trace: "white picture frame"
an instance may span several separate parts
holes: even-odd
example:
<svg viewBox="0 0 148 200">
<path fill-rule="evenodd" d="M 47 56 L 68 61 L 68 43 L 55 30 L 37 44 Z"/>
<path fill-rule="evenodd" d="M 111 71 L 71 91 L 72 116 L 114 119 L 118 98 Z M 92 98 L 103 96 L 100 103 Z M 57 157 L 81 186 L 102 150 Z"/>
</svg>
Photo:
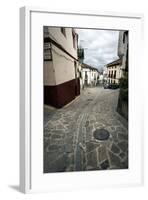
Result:
<svg viewBox="0 0 148 200">
<path fill-rule="evenodd" d="M 143 116 L 142 85 L 141 81 L 143 60 L 143 14 L 138 14 L 101 12 L 92 12 L 88 11 L 87 13 L 79 12 L 73 12 L 69 13 L 52 11 L 47 9 L 28 7 L 24 7 L 20 9 L 20 191 L 25 193 L 68 190 L 85 188 L 89 189 L 93 188 L 117 186 L 129 186 L 142 185 L 144 177 L 143 172 Z M 129 54 L 129 63 L 130 67 L 129 78 L 129 158 L 129 169 L 125 170 L 113 170 L 101 171 L 66 173 L 43 174 L 43 113 L 42 109 L 43 105 L 43 76 L 42 72 L 43 64 L 43 60 L 42 29 L 43 25 L 54 26 L 76 27 L 124 30 L 129 30 L 129 43 L 130 47 Z"/>
</svg>

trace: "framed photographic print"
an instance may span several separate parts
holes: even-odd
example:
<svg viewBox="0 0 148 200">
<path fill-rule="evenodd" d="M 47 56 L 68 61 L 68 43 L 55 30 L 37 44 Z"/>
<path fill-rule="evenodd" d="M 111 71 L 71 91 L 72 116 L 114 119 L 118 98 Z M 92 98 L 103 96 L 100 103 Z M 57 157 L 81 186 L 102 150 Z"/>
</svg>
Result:
<svg viewBox="0 0 148 200">
<path fill-rule="evenodd" d="M 142 104 L 142 51 L 143 35 L 142 31 L 143 21 L 143 16 L 140 14 L 129 14 L 98 12 L 76 13 L 57 12 L 45 9 L 24 7 L 20 9 L 20 111 L 20 190 L 26 193 L 42 191 L 52 191 L 69 190 L 83 188 L 87 189 L 111 186 L 120 186 L 141 185 L 143 182 L 143 128 L 142 119 L 143 115 Z"/>
</svg>

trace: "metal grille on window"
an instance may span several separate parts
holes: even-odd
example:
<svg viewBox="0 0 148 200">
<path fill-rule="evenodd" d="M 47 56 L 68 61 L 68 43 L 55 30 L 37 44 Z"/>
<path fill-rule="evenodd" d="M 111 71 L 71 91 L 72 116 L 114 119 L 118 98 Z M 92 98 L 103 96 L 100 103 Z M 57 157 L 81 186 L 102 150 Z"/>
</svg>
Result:
<svg viewBox="0 0 148 200">
<path fill-rule="evenodd" d="M 49 31 L 47 26 L 44 26 L 44 38 L 49 37 Z"/>
<path fill-rule="evenodd" d="M 51 61 L 52 59 L 51 47 L 51 43 L 47 42 L 49 43 L 45 42 L 44 45 L 44 61 Z"/>
</svg>

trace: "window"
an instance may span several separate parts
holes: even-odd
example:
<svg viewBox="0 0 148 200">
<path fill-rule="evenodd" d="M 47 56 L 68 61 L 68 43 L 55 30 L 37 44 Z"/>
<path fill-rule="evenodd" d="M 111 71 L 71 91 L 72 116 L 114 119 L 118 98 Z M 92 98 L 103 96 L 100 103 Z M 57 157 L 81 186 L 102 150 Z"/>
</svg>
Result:
<svg viewBox="0 0 148 200">
<path fill-rule="evenodd" d="M 45 42 L 44 45 L 44 61 L 51 61 L 52 59 L 51 45 L 51 43 L 47 42 Z"/>
<path fill-rule="evenodd" d="M 72 32 L 73 42 L 73 47 L 76 48 L 76 34 Z"/>
<path fill-rule="evenodd" d="M 111 78 L 113 78 L 113 69 L 111 72 Z"/>
<path fill-rule="evenodd" d="M 77 78 L 77 65 L 76 61 L 74 61 L 74 65 L 75 73 L 75 78 Z"/>
<path fill-rule="evenodd" d="M 85 80 L 87 80 L 88 76 L 86 70 L 85 73 Z"/>
<path fill-rule="evenodd" d="M 109 72 L 109 76 L 108 76 L 110 79 L 110 70 Z"/>
<path fill-rule="evenodd" d="M 114 72 L 114 77 L 116 80 L 116 69 Z"/>
<path fill-rule="evenodd" d="M 66 37 L 66 29 L 62 27 L 61 26 L 61 31 L 64 36 Z"/>
</svg>

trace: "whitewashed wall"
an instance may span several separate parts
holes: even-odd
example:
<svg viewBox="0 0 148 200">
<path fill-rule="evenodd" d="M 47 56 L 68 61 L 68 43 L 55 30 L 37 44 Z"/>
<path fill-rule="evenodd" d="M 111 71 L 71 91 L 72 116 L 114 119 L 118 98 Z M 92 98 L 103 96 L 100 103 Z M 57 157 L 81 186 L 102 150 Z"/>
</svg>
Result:
<svg viewBox="0 0 148 200">
<path fill-rule="evenodd" d="M 50 36 L 54 41 L 55 41 L 61 45 L 72 55 L 76 58 L 77 58 L 77 50 L 76 52 L 77 47 L 77 45 L 75 49 L 73 46 L 73 41 L 72 32 L 72 28 L 65 28 L 66 36 L 64 36 L 64 35 L 61 31 L 60 27 L 50 27 L 48 28 Z"/>
<path fill-rule="evenodd" d="M 56 85 L 69 81 L 73 79 L 75 79 L 75 73 L 74 60 L 68 56 L 68 55 L 58 48 L 54 46 L 53 45 L 52 50 L 53 63 L 55 74 L 55 79 Z"/>
<path fill-rule="evenodd" d="M 88 68 L 82 68 L 82 79 L 81 84 L 85 85 L 85 83 L 90 86 L 96 86 L 97 82 L 97 78 L 99 74 L 97 71 L 94 71 Z M 87 74 L 87 82 L 85 82 L 85 74 Z"/>
<path fill-rule="evenodd" d="M 121 70 L 121 66 L 119 65 L 114 65 L 116 66 L 108 67 L 107 70 L 107 76 L 110 76 L 109 75 L 109 71 L 111 75 L 112 71 L 113 71 L 113 75 L 115 70 L 116 70 L 116 79 L 112 78 L 110 78 L 108 77 L 108 81 L 114 80 L 113 81 L 115 80 L 115 83 L 119 83 L 119 79 L 123 76 L 123 71 Z"/>
<path fill-rule="evenodd" d="M 56 84 L 55 73 L 53 66 L 53 62 L 51 61 L 44 61 L 44 85 L 55 85 Z"/>
<path fill-rule="evenodd" d="M 53 44 L 52 45 L 52 61 L 48 61 L 48 62 L 44 64 L 45 70 L 46 75 L 44 77 L 45 79 L 44 84 L 51 85 L 56 85 L 75 79 L 75 74 L 74 59 L 57 47 Z M 77 42 L 76 44 L 76 48 L 73 47 L 73 43 L 72 28 L 65 28 L 66 35 L 63 34 L 60 27 L 57 28 L 53 27 L 49 27 L 48 29 L 49 35 L 53 40 L 59 44 L 70 54 L 77 59 Z"/>
</svg>

